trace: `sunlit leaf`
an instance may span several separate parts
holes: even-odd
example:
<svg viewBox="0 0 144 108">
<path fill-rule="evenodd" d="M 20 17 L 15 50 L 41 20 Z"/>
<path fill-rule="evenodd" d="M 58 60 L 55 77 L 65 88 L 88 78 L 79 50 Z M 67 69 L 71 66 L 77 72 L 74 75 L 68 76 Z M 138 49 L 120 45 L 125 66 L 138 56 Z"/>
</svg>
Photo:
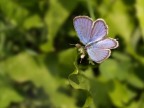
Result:
<svg viewBox="0 0 144 108">
<path fill-rule="evenodd" d="M 14 88 L 8 87 L 2 87 L 1 85 L 0 93 L 1 91 L 0 98 L 0 106 L 1 108 L 5 108 L 9 106 L 11 102 L 22 102 L 23 98 L 17 93 L 18 92 L 13 89 Z"/>
<path fill-rule="evenodd" d="M 107 60 L 103 63 L 100 65 L 100 70 L 103 77 L 105 77 L 105 78 L 110 80 L 111 79 L 117 79 L 118 78 L 120 80 L 126 80 L 126 79 L 128 76 L 130 72 L 129 73 L 130 68 L 129 70 L 129 65 L 127 64 L 120 63 L 117 61 L 109 59 L 110 60 Z"/>
<path fill-rule="evenodd" d="M 0 87 L 1 85 L 0 92 L 0 106 L 1 108 L 5 108 L 9 106 L 11 103 L 12 102 L 22 102 L 23 101 L 23 97 L 14 89 L 10 82 L 11 81 L 7 81 L 10 80 L 5 76 L 7 75 L 3 76 L 5 75 L 0 75 Z M 0 66 L 1 67 L 1 71 L 2 71 L 2 67 Z"/>
<path fill-rule="evenodd" d="M 23 26 L 27 29 L 29 29 L 33 27 L 41 27 L 43 25 L 41 20 L 39 16 L 37 15 L 33 15 L 35 16 L 32 16 L 26 19 L 24 22 Z"/>
<path fill-rule="evenodd" d="M 21 22 L 26 18 L 29 13 L 27 10 L 17 4 L 11 0 L 1 0 L 0 3 L 0 9 L 1 9 L 3 14 L 0 15 L 6 15 L 6 16 L 11 24 L 16 25 L 21 24 L 19 23 L 23 23 Z"/>
<path fill-rule="evenodd" d="M 69 75 L 69 81 L 72 87 L 74 87 L 76 89 L 81 89 L 89 91 L 90 88 L 89 83 L 88 77 L 87 79 L 80 71 L 79 73 L 79 71 L 77 67 L 76 66 L 76 70 L 72 73 Z"/>
<path fill-rule="evenodd" d="M 134 74 L 130 74 L 127 80 L 129 84 L 131 84 L 133 86 L 141 89 L 144 88 L 144 84 L 140 78 L 139 78 Z"/>
<path fill-rule="evenodd" d="M 121 84 L 120 82 L 116 81 L 114 81 L 114 86 L 112 90 L 111 90 L 109 94 L 111 98 L 111 99 L 115 106 L 116 105 L 118 107 L 122 107 L 127 103 L 133 98 L 135 97 L 135 93 L 129 90 L 126 86 Z"/>
<path fill-rule="evenodd" d="M 89 107 L 92 108 L 96 108 L 96 106 L 94 105 L 92 97 L 88 97 L 83 107 L 85 108 Z"/>
</svg>

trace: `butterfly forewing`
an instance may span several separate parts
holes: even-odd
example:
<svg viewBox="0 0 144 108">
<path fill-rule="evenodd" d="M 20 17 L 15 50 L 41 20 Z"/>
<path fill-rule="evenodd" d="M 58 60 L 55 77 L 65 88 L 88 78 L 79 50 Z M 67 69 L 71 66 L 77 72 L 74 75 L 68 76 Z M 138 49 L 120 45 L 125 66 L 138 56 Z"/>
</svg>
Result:
<svg viewBox="0 0 144 108">
<path fill-rule="evenodd" d="M 109 57 L 111 52 L 109 49 L 99 49 L 92 47 L 88 49 L 87 50 L 88 54 L 91 59 L 97 63 L 100 63 Z"/>
<path fill-rule="evenodd" d="M 104 20 L 102 19 L 97 19 L 93 24 L 92 32 L 90 38 L 89 43 L 88 44 L 98 41 L 102 39 L 106 36 L 107 36 L 108 30 L 108 28 Z"/>
<path fill-rule="evenodd" d="M 79 17 L 75 17 L 74 20 L 74 27 L 78 35 L 78 37 L 79 37 L 81 42 L 86 45 L 88 42 L 89 42 L 92 29 L 92 26 L 93 22 L 89 17 L 85 16 L 77 16 Z"/>
</svg>

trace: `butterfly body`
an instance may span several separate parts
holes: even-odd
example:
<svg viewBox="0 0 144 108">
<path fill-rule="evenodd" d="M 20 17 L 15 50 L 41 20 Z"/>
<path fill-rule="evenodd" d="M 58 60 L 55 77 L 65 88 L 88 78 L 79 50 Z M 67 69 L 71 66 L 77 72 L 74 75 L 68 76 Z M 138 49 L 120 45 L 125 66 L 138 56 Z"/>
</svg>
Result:
<svg viewBox="0 0 144 108">
<path fill-rule="evenodd" d="M 81 56 L 80 58 L 83 59 L 85 57 L 86 53 L 85 47 L 79 44 L 74 45 L 77 47 L 79 52 L 80 52 Z"/>
<path fill-rule="evenodd" d="M 118 41 L 116 39 L 110 38 L 107 37 L 108 33 L 108 27 L 103 19 L 97 19 L 96 21 L 92 21 L 92 19 L 87 16 L 78 16 L 74 18 L 74 27 L 77 33 L 80 40 L 85 46 L 81 46 L 79 43 L 79 48 L 84 49 L 79 52 L 83 55 L 86 53 L 83 52 L 87 52 L 90 58 L 91 59 L 97 63 L 100 63 L 109 57 L 111 53 L 111 50 L 109 49 L 114 49 L 118 47 L 119 45 Z M 76 46 L 78 47 L 78 43 Z M 81 56 L 83 57 L 85 56 Z"/>
</svg>

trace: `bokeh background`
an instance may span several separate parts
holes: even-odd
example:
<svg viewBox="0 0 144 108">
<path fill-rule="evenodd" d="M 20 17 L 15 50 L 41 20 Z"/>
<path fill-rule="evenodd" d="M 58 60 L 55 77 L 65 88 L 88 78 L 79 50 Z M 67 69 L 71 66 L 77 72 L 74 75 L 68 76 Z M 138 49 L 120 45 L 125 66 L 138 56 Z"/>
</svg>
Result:
<svg viewBox="0 0 144 108">
<path fill-rule="evenodd" d="M 144 0 L 0 0 L 0 108 L 83 108 L 144 108 Z M 117 49 L 112 50 L 112 56 L 101 64 L 90 64 L 86 57 L 80 64 L 79 54 L 75 46 L 69 44 L 75 44 L 80 42 L 74 29 L 73 24 L 73 18 L 79 15 L 85 15 L 89 16 L 95 20 L 98 18 L 103 18 L 109 26 L 109 36 L 118 40 L 120 45 Z"/>
</svg>

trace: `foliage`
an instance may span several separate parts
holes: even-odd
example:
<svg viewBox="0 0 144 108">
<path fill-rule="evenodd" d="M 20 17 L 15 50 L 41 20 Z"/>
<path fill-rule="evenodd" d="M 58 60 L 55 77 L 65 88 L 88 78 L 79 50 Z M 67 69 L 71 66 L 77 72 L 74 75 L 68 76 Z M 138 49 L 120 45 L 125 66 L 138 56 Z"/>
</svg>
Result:
<svg viewBox="0 0 144 108">
<path fill-rule="evenodd" d="M 84 107 L 95 108 L 144 108 L 144 30 L 144 0 L 0 0 L 0 108 L 71 108 Z M 73 26 L 73 18 L 79 15 L 87 15 L 93 18 L 93 19 L 102 18 L 106 21 L 109 27 L 109 36 L 117 39 L 120 44 L 119 48 L 112 50 L 112 56 L 101 64 L 89 64 L 87 57 L 80 62 L 79 55 L 76 48 L 70 44 L 80 43 Z"/>
</svg>

